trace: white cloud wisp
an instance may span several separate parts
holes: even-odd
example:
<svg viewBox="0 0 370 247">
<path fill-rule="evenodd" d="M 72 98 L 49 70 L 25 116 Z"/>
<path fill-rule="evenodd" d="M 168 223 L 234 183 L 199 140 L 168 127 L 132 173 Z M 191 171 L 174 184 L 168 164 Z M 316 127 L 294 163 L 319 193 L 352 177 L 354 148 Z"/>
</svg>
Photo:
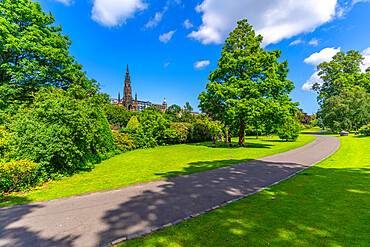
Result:
<svg viewBox="0 0 370 247">
<path fill-rule="evenodd" d="M 170 31 L 170 32 L 162 34 L 159 36 L 159 40 L 164 43 L 166 43 L 170 41 L 172 37 L 175 32 L 176 31 Z"/>
<path fill-rule="evenodd" d="M 204 60 L 202 61 L 198 61 L 194 63 L 194 68 L 198 70 L 202 70 L 210 64 L 210 61 L 208 60 Z"/>
</svg>

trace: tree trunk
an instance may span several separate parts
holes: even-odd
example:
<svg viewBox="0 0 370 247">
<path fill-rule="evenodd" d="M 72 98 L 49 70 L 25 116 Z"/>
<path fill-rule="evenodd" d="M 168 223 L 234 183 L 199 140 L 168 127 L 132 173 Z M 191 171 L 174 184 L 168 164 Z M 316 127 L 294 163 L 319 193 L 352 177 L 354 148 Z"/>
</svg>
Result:
<svg viewBox="0 0 370 247">
<path fill-rule="evenodd" d="M 258 139 L 258 129 L 257 132 L 256 139 Z"/>
<path fill-rule="evenodd" d="M 240 125 L 239 140 L 238 145 L 241 146 L 245 146 L 245 138 L 244 140 L 245 132 L 245 124 L 244 120 L 241 119 L 240 121 Z"/>
</svg>

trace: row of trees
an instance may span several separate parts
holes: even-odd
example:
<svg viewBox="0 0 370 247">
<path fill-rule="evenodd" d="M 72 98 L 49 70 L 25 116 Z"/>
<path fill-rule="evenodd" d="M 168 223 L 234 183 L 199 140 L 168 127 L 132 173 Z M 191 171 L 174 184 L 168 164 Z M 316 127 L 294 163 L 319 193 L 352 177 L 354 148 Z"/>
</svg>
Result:
<svg viewBox="0 0 370 247">
<path fill-rule="evenodd" d="M 342 130 L 357 130 L 362 126 L 370 123 L 370 68 L 367 68 L 365 72 L 361 72 L 361 66 L 364 59 L 362 55 L 357 51 L 350 50 L 346 52 L 339 52 L 334 56 L 330 62 L 323 62 L 316 67 L 323 82 L 314 84 L 313 88 L 318 94 L 317 100 L 321 108 L 317 116 L 322 120 L 324 125 L 335 131 Z"/>
</svg>

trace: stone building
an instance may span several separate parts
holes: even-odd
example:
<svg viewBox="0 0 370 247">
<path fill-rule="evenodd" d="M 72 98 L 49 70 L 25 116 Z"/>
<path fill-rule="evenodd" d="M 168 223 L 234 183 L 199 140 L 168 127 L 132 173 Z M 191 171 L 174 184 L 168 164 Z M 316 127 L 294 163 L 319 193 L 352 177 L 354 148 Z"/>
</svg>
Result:
<svg viewBox="0 0 370 247">
<path fill-rule="evenodd" d="M 124 92 L 122 100 L 119 92 L 118 95 L 118 99 L 111 99 L 111 104 L 124 106 L 127 110 L 134 111 L 141 111 L 151 106 L 155 106 L 156 107 L 164 112 L 166 111 L 167 107 L 166 99 L 164 97 L 164 100 L 162 104 L 155 104 L 149 101 L 141 101 L 137 99 L 137 94 L 135 94 L 135 99 L 132 98 L 131 80 L 130 78 L 128 66 L 127 64 L 126 77 L 125 75 L 124 88 Z"/>
</svg>

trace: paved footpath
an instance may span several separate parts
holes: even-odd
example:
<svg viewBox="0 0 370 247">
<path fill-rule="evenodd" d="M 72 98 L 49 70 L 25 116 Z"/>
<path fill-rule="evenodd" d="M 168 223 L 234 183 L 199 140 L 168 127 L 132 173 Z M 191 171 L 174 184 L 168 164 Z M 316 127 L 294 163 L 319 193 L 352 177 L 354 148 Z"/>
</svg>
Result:
<svg viewBox="0 0 370 247">
<path fill-rule="evenodd" d="M 215 170 L 132 186 L 119 189 L 39 203 L 30 204 L 0 209 L 0 246 L 97 246 L 111 242 L 125 236 L 133 237 L 138 233 L 162 226 L 197 213 L 234 199 L 239 199 L 246 195 L 258 191 L 322 160 L 335 151 L 340 145 L 339 139 L 331 136 L 318 136 L 318 139 L 303 147 L 283 153 Z"/>
</svg>

